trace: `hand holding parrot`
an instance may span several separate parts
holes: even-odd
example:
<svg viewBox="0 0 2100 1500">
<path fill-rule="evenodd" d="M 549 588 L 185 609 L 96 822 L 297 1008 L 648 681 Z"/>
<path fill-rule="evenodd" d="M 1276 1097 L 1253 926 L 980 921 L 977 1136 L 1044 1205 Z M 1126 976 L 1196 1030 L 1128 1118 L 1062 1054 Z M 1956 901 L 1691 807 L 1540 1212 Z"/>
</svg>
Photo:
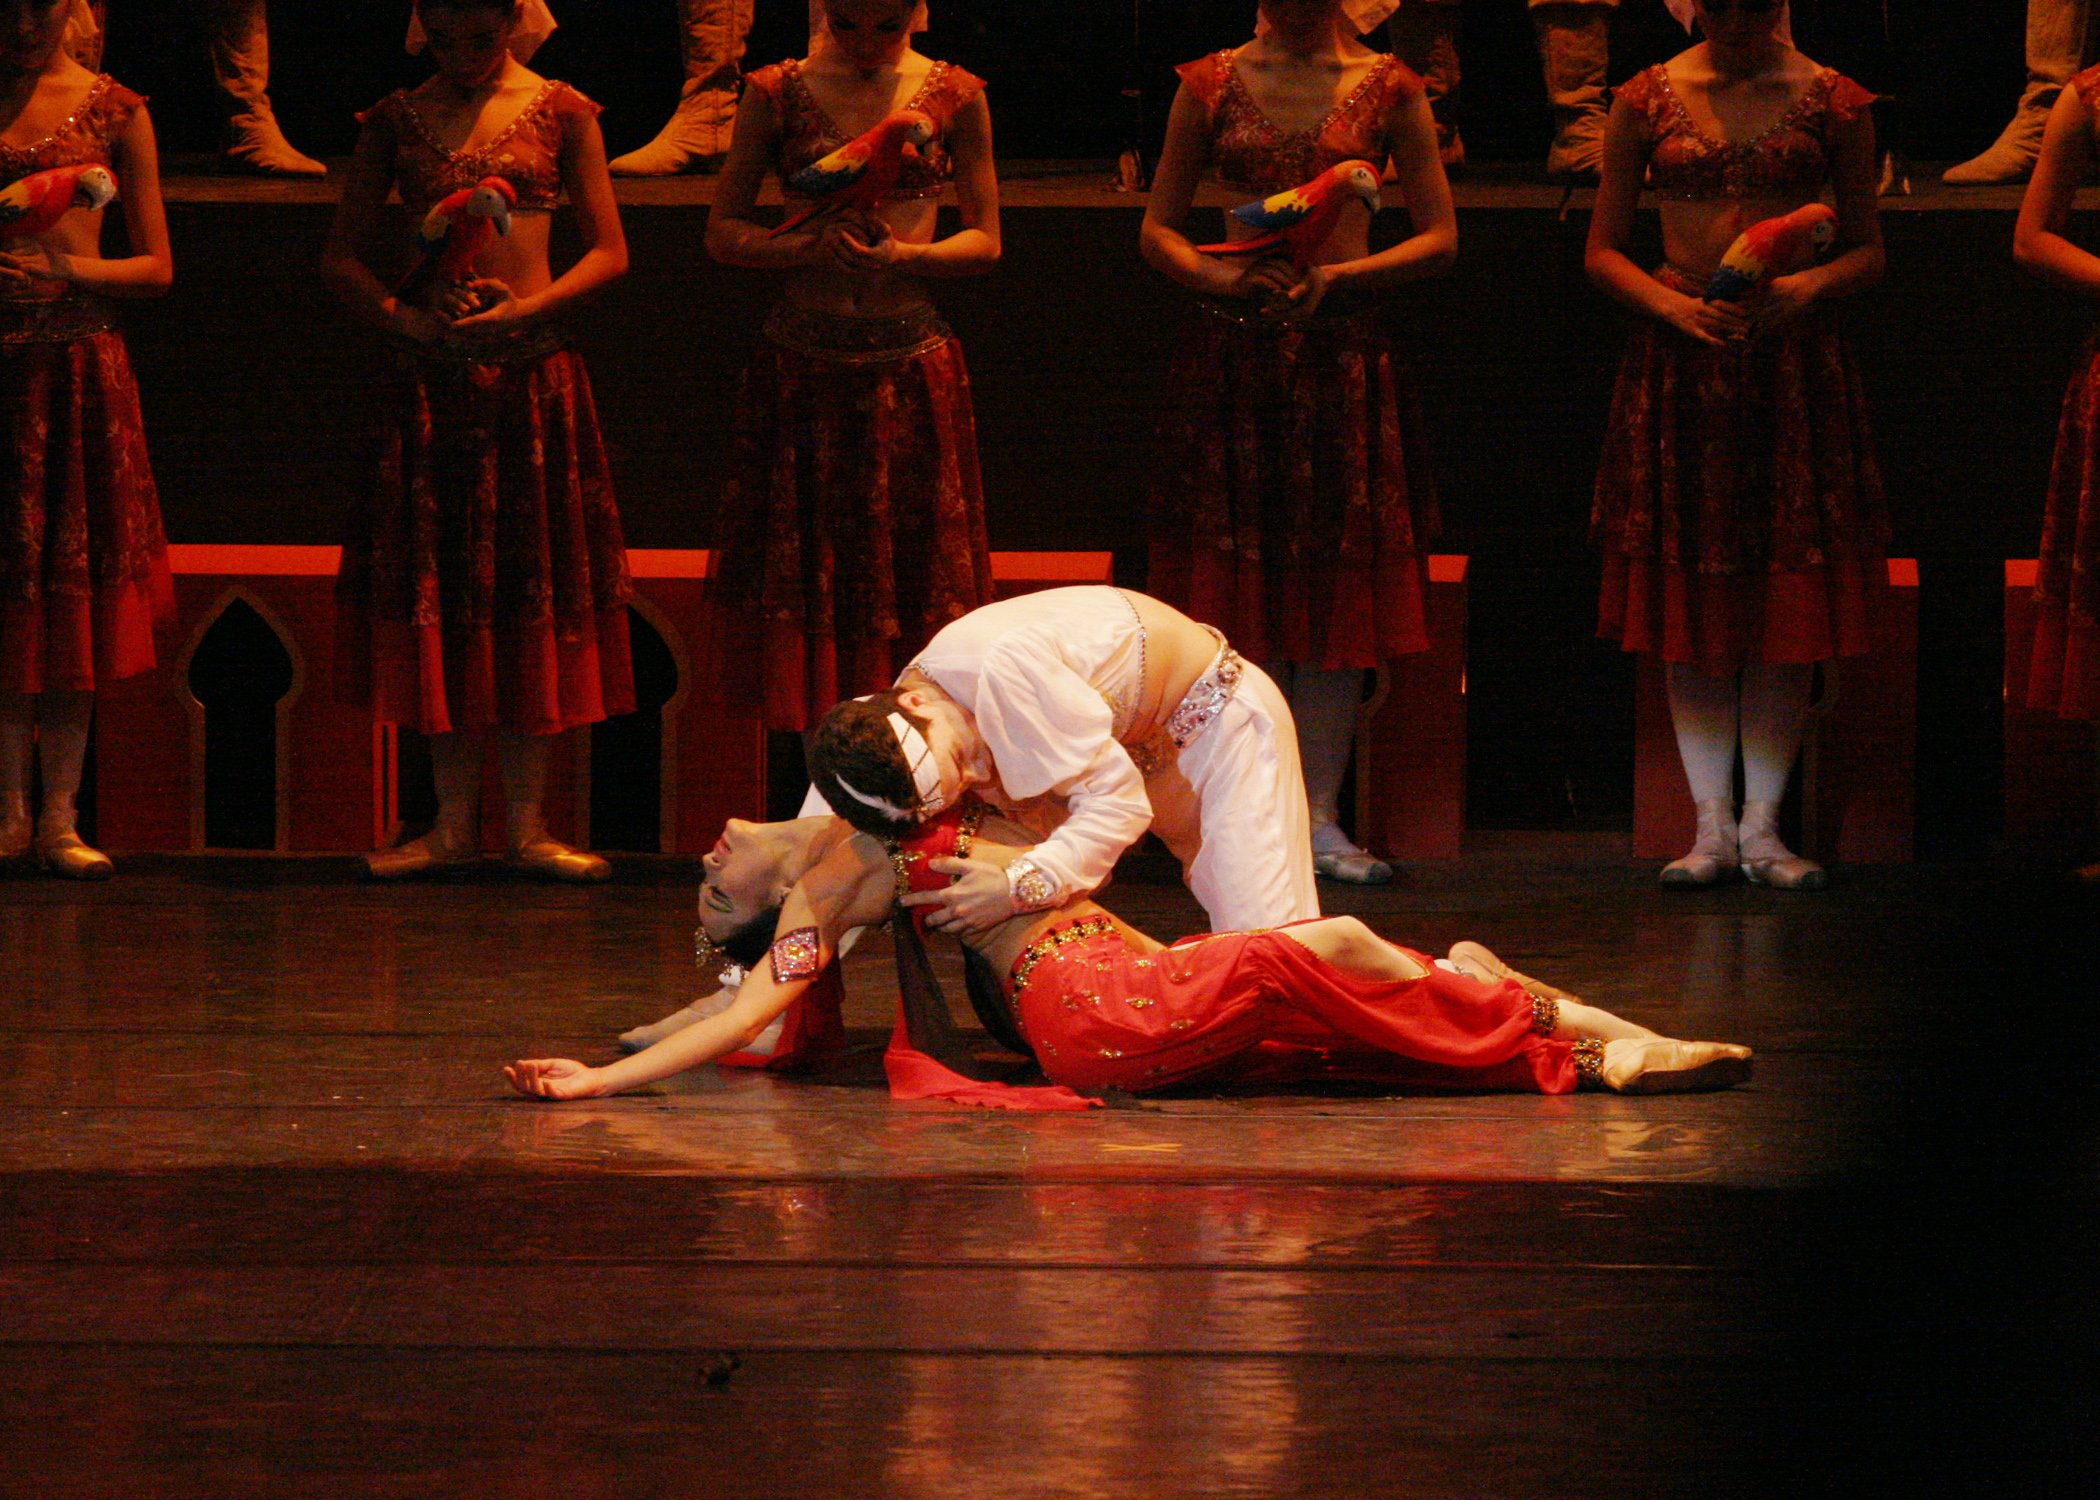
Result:
<svg viewBox="0 0 2100 1500">
<path fill-rule="evenodd" d="M 396 288 L 396 300 L 419 306 L 430 299 L 434 290 L 468 287 L 474 282 L 476 261 L 497 236 L 507 236 L 518 196 L 509 181 L 499 176 L 488 176 L 471 188 L 458 189 L 432 206 L 419 227 L 420 258 Z"/>
<path fill-rule="evenodd" d="M 1195 246 L 1199 252 L 1216 255 L 1255 255 L 1281 248 L 1301 276 L 1314 264 L 1319 251 L 1332 234 L 1348 202 L 1361 201 L 1373 213 L 1381 206 L 1379 168 L 1359 158 L 1339 163 L 1300 186 L 1232 210 L 1234 220 L 1262 232 L 1244 239 Z"/>
<path fill-rule="evenodd" d="M 1807 268 L 1834 243 L 1838 226 L 1835 211 L 1820 202 L 1808 204 L 1786 215 L 1761 221 L 1744 230 L 1728 248 L 1709 280 L 1703 297 L 1710 302 L 1743 302 L 1772 281 Z"/>
<path fill-rule="evenodd" d="M 0 293 L 33 294 L 39 285 L 63 285 L 72 279 L 69 258 L 62 250 L 37 242 L 73 209 L 97 211 L 118 197 L 117 181 L 108 168 L 97 164 L 77 164 L 33 173 L 0 190 L 0 242 L 9 247 L 0 254 Z"/>
<path fill-rule="evenodd" d="M 893 112 L 866 132 L 787 178 L 786 187 L 816 200 L 788 216 L 768 237 L 777 238 L 821 214 L 845 209 L 871 217 L 895 187 L 905 165 L 934 140 L 938 127 L 930 116 L 914 108 Z"/>
</svg>

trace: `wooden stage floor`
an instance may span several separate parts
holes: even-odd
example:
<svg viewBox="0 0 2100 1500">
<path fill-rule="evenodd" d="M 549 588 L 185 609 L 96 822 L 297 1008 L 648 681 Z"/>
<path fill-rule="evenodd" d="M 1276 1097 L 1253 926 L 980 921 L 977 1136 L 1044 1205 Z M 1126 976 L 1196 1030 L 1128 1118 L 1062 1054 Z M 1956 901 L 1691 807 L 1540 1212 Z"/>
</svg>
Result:
<svg viewBox="0 0 2100 1500">
<path fill-rule="evenodd" d="M 508 1096 L 497 1065 L 516 1054 L 606 1055 L 612 1033 L 682 1003 L 690 991 L 690 865 L 638 859 L 598 891 L 528 887 L 497 873 L 408 889 L 357 884 L 347 862 L 140 858 L 106 888 L 0 878 L 0 1490 L 29 1497 L 428 1496 L 1636 1496 L 2094 1493 L 2096 1180 L 2092 898 L 1974 866 L 1853 869 L 1821 897 L 1738 890 L 1679 897 L 1597 838 L 1493 834 L 1462 865 L 1418 867 L 1388 890 L 1331 894 L 1392 937 L 1428 949 L 1476 936 L 1556 982 L 1668 1031 L 1749 1041 L 1760 1050 L 1756 1083 L 1721 1097 L 1175 1098 L 1142 1110 L 1034 1118 L 890 1103 L 879 1084 L 887 949 L 856 957 L 848 1015 L 861 1048 L 820 1083 L 713 1073 L 624 1099 L 546 1107 Z M 1195 909 L 1160 866 L 1139 862 L 1110 901 L 1156 931 L 1193 927 Z"/>
</svg>

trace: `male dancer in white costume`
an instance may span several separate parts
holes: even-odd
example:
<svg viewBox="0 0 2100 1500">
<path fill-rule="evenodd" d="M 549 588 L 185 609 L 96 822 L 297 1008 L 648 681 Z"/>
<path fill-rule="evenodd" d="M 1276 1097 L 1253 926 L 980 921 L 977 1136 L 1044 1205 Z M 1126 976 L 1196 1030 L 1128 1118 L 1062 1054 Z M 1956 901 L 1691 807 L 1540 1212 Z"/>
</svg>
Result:
<svg viewBox="0 0 2100 1500">
<path fill-rule="evenodd" d="M 1103 585 L 1043 590 L 979 608 L 940 631 L 888 691 L 835 706 L 811 734 L 813 790 L 845 821 L 874 836 L 894 838 L 971 791 L 1047 830 L 1042 841 L 1006 866 L 974 859 L 936 904 L 930 926 L 977 933 L 1020 912 L 1046 909 L 1102 886 L 1120 855 L 1150 827 L 1181 860 L 1187 884 L 1219 931 L 1265 928 L 1319 916 L 1306 795 L 1289 705 L 1267 675 L 1233 651 L 1218 633 L 1148 596 Z"/>
</svg>

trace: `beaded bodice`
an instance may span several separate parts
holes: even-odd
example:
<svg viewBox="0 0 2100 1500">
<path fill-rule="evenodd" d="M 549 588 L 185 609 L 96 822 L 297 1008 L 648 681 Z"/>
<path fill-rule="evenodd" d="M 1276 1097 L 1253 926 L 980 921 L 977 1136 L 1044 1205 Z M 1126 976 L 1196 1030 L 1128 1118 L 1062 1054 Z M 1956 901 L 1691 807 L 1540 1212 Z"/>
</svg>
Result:
<svg viewBox="0 0 2100 1500">
<path fill-rule="evenodd" d="M 1232 50 L 1224 50 L 1180 66 L 1176 71 L 1209 115 L 1212 165 L 1219 182 L 1263 195 L 1297 186 L 1342 161 L 1361 158 L 1382 163 L 1392 114 L 1422 91 L 1421 79 L 1396 58 L 1382 57 L 1316 127 L 1289 133 L 1268 119 L 1239 75 Z"/>
<path fill-rule="evenodd" d="M 776 171 L 783 182 L 854 138 L 839 127 L 808 87 L 801 60 L 791 59 L 756 70 L 747 76 L 747 85 L 762 92 L 774 108 L 780 130 Z M 903 106 L 929 114 L 939 129 L 934 140 L 913 159 L 907 159 L 895 187 L 887 195 L 894 199 L 936 198 L 955 173 L 945 134 L 956 113 L 986 87 L 983 80 L 949 63 L 935 60 L 920 87 Z"/>
<path fill-rule="evenodd" d="M 943 889 L 952 883 L 953 876 L 930 869 L 930 860 L 952 857 L 968 858 L 986 809 L 981 803 L 965 802 L 924 823 L 910 836 L 887 844 L 897 895 Z M 913 910 L 914 921 L 923 921 L 921 911 Z"/>
<path fill-rule="evenodd" d="M 33 173 L 59 167 L 90 164 L 109 165 L 111 145 L 146 99 L 105 75 L 99 75 L 72 114 L 58 128 L 36 142 L 22 146 L 0 144 L 0 186 L 7 185 Z"/>
<path fill-rule="evenodd" d="M 357 117 L 369 128 L 383 132 L 391 149 L 393 176 L 406 206 L 418 217 L 450 192 L 471 187 L 490 174 L 507 179 L 516 191 L 519 211 L 551 211 L 560 200 L 562 149 L 570 134 L 599 113 L 601 107 L 565 83 L 548 79 L 531 102 L 498 133 L 472 150 L 448 151 L 422 117 L 409 90 L 397 90 Z"/>
<path fill-rule="evenodd" d="M 1814 197 L 1830 177 L 1832 137 L 1837 129 L 1857 119 L 1877 96 L 1833 69 L 1823 68 L 1797 101 L 1775 124 L 1746 141 L 1732 142 L 1716 138 L 1695 122 L 1670 81 L 1666 66 L 1658 63 L 1621 85 L 1617 95 L 1642 113 L 1650 145 L 1648 179 L 1658 195 L 1673 202 Z"/>
<path fill-rule="evenodd" d="M 2069 81 L 2069 85 L 2090 108 L 2100 112 L 2100 65 L 2079 72 Z"/>
</svg>

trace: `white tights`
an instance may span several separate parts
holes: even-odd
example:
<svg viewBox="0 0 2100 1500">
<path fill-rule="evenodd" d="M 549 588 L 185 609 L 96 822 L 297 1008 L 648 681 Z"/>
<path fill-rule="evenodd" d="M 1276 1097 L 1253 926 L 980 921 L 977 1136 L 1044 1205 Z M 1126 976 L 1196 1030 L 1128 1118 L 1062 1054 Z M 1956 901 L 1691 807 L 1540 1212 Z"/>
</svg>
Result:
<svg viewBox="0 0 2100 1500">
<path fill-rule="evenodd" d="M 1354 848 L 1339 829 L 1338 798 L 1354 747 L 1363 690 L 1363 669 L 1354 668 L 1327 669 L 1307 664 L 1276 662 L 1266 668 L 1287 696 L 1297 730 L 1316 853 L 1345 853 Z"/>
<path fill-rule="evenodd" d="M 58 691 L 33 695 L 0 694 L 0 824 L 18 823 L 28 818 L 33 749 L 42 783 L 40 830 L 47 835 L 70 833 L 76 828 L 78 800 L 93 709 L 93 694 L 83 691 Z"/>
<path fill-rule="evenodd" d="M 1783 798 L 1806 723 L 1814 670 L 1812 665 L 1748 664 L 1737 675 L 1713 676 L 1686 664 L 1668 663 L 1665 670 L 1676 737 L 1694 802 L 1733 801 L 1735 757 L 1740 744 L 1747 802 L 1778 804 Z"/>
</svg>

